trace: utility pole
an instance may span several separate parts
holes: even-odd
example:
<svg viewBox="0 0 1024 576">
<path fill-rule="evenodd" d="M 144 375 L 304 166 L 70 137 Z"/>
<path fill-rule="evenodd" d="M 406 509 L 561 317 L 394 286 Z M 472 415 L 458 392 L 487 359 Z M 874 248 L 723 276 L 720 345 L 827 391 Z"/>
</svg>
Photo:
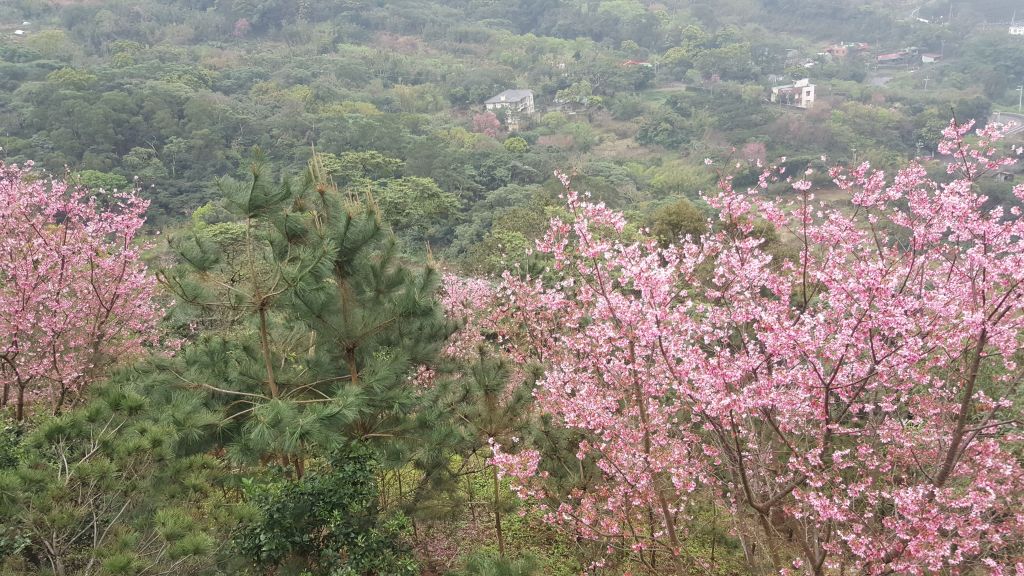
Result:
<svg viewBox="0 0 1024 576">
<path fill-rule="evenodd" d="M 1019 97 L 1018 112 L 1019 113 L 1020 113 L 1022 108 L 1022 104 L 1024 104 L 1024 85 L 1020 85 L 1022 86 L 1018 86 L 1018 91 L 1020 95 Z"/>
</svg>

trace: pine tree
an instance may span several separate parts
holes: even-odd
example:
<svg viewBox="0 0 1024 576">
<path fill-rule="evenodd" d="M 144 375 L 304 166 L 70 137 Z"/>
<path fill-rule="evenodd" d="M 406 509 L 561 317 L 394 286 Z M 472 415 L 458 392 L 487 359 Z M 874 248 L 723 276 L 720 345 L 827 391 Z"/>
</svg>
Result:
<svg viewBox="0 0 1024 576">
<path fill-rule="evenodd" d="M 467 365 L 456 386 L 456 413 L 464 429 L 466 438 L 464 454 L 467 458 L 493 456 L 492 444 L 507 445 L 517 443 L 530 425 L 530 414 L 531 392 L 536 375 L 527 373 L 512 373 L 506 359 L 496 356 L 485 347 L 480 347 L 477 356 Z M 509 510 L 511 502 L 503 502 L 502 495 L 505 491 L 500 481 L 498 468 L 488 461 L 486 467 L 491 483 L 491 506 L 499 555 L 504 558 L 506 549 L 502 521 L 503 514 Z"/>
<path fill-rule="evenodd" d="M 392 452 L 410 453 L 402 446 L 416 439 L 418 428 L 430 424 L 436 411 L 425 405 L 410 377 L 417 366 L 431 363 L 451 330 L 435 295 L 439 278 L 434 266 L 404 260 L 388 227 L 380 220 L 372 198 L 341 194 L 315 158 L 302 176 L 274 183 L 260 154 L 255 154 L 248 182 L 223 179 L 224 206 L 233 217 L 223 223 L 198 222 L 171 242 L 180 257 L 180 264 L 162 273 L 161 280 L 180 298 L 179 321 L 200 332 L 191 337 L 179 358 L 166 363 L 162 378 L 203 395 L 224 414 L 214 436 L 240 461 L 276 460 L 301 478 L 310 449 L 329 449 L 344 440 L 365 441 Z"/>
<path fill-rule="evenodd" d="M 525 361 L 512 343 L 514 327 L 496 324 L 492 306 L 496 296 L 489 281 L 447 275 L 444 282 L 444 302 L 447 314 L 461 325 L 448 341 L 444 354 L 447 364 L 436 374 L 430 388 L 435 404 L 448 407 L 443 411 L 453 416 L 454 428 L 448 448 L 458 457 L 448 459 L 443 467 L 423 467 L 425 481 L 446 498 L 434 508 L 464 514 L 463 499 L 458 489 L 464 486 L 471 516 L 476 521 L 477 489 L 473 480 L 483 480 L 487 483 L 483 491 L 493 523 L 498 554 L 504 558 L 506 550 L 502 517 L 514 508 L 514 500 L 505 496 L 508 492 L 493 461 L 500 446 L 512 446 L 536 432 L 532 409 L 532 390 L 540 374 L 540 365 Z M 485 310 L 491 313 L 486 317 L 480 316 Z"/>
<path fill-rule="evenodd" d="M 127 382 L 115 380 L 93 386 L 83 404 L 58 416 L 46 416 L 34 421 L 34 427 L 21 435 L 4 438 L 12 443 L 0 465 L 0 574 L 142 574 L 146 573 L 213 574 L 233 567 L 220 556 L 239 507 L 225 501 L 227 470 L 216 459 L 204 454 L 182 454 L 189 437 L 186 422 L 197 425 L 217 419 L 192 398 L 179 396 L 170 404 L 153 403 Z"/>
</svg>

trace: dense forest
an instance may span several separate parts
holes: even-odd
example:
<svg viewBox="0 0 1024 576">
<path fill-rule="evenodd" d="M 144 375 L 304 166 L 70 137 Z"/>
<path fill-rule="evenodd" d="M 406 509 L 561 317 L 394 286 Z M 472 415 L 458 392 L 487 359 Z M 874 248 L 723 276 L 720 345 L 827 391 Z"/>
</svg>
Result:
<svg viewBox="0 0 1024 576">
<path fill-rule="evenodd" d="M 1024 188 L 1016 158 L 1023 152 L 1024 40 L 1012 0 L 931 1 L 827 0 L 0 0 L 0 574 L 366 576 L 1024 574 L 1024 437 L 1020 415 L 1024 320 Z"/>
</svg>

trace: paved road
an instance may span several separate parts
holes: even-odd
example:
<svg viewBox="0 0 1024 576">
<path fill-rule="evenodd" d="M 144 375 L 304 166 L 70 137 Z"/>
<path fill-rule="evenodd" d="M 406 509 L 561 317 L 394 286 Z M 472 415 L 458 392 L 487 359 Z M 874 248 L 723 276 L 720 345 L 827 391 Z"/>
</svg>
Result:
<svg viewBox="0 0 1024 576">
<path fill-rule="evenodd" d="M 990 117 L 991 121 L 1004 123 L 1010 126 L 1010 128 L 1006 135 L 1015 135 L 1024 133 L 1024 114 L 1001 112 L 994 112 Z"/>
</svg>

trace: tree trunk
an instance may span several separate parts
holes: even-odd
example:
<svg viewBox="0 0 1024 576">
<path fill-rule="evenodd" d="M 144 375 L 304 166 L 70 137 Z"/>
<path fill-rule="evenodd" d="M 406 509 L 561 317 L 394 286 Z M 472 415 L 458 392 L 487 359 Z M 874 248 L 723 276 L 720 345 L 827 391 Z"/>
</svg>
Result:
<svg viewBox="0 0 1024 576">
<path fill-rule="evenodd" d="M 359 384 L 358 375 L 358 368 L 354 348 L 349 348 L 346 352 L 346 360 L 350 375 L 350 382 L 355 386 Z"/>
<path fill-rule="evenodd" d="M 782 565 L 782 561 L 775 543 L 775 539 L 773 536 L 773 531 L 768 517 L 764 514 L 758 512 L 758 519 L 762 529 L 763 534 L 765 538 L 765 545 L 775 573 L 780 572 Z"/>
<path fill-rule="evenodd" d="M 403 504 L 403 498 L 404 500 L 403 491 L 404 491 L 402 477 L 402 470 L 400 469 L 396 471 L 397 485 L 397 505 L 400 509 Z"/>
<path fill-rule="evenodd" d="M 259 330 L 261 351 L 265 366 L 267 382 L 272 398 L 278 398 L 279 394 L 279 390 L 275 379 L 272 358 L 269 341 L 269 333 L 265 303 L 261 302 L 259 306 Z"/>
<path fill-rule="evenodd" d="M 15 420 L 21 423 L 24 419 L 25 391 L 25 383 L 18 382 L 18 388 Z"/>
<path fill-rule="evenodd" d="M 493 482 L 494 496 L 493 501 L 495 526 L 500 558 L 505 558 L 505 546 L 502 526 L 500 504 L 500 485 L 497 468 L 496 466 L 491 466 Z"/>
</svg>

